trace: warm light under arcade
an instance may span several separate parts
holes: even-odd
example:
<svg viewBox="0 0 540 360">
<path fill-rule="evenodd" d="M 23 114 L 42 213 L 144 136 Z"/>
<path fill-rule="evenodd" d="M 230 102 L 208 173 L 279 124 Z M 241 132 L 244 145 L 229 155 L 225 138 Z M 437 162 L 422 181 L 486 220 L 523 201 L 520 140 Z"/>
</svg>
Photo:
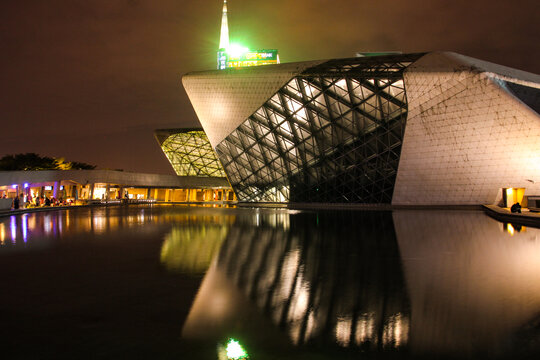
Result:
<svg viewBox="0 0 540 360">
<path fill-rule="evenodd" d="M 512 205 L 517 202 L 518 203 L 522 204 L 523 202 L 524 195 L 525 191 L 525 188 L 506 188 L 506 198 L 507 198 L 506 202 L 506 207 L 510 207 Z"/>
</svg>

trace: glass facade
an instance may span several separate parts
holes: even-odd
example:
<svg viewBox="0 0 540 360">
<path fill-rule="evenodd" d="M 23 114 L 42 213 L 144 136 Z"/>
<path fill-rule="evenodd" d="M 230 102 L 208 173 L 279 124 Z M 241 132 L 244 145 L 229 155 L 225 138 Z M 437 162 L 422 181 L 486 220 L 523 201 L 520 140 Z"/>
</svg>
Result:
<svg viewBox="0 0 540 360">
<path fill-rule="evenodd" d="M 407 103 L 402 70 L 424 54 L 409 54 L 332 60 L 311 68 L 294 77 L 249 117 L 215 148 L 218 156 L 240 201 L 295 202 L 375 203 L 390 203 L 396 177 L 407 113 Z"/>
<path fill-rule="evenodd" d="M 166 130 L 156 130 L 155 135 L 162 149 L 178 176 L 222 177 L 226 177 L 224 170 L 213 149 L 206 135 L 202 129 L 168 129 Z"/>
</svg>

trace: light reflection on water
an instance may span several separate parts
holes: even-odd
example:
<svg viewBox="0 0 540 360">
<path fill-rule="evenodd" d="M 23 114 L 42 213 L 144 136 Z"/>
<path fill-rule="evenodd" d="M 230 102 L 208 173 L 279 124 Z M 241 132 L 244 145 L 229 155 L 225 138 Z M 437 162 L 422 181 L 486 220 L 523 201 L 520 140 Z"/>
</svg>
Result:
<svg viewBox="0 0 540 360">
<path fill-rule="evenodd" d="M 450 352 L 457 351 L 472 354 L 480 348 L 491 354 L 504 353 L 514 343 L 526 342 L 534 338 L 537 342 L 539 333 L 533 332 L 519 338 L 513 337 L 512 333 L 536 320 L 540 310 L 540 231 L 532 227 L 520 232 L 509 232 L 499 223 L 478 212 L 404 212 L 394 212 L 394 222 L 410 296 L 412 317 L 411 326 L 411 345 L 418 351 L 432 351 L 437 348 Z"/>
<path fill-rule="evenodd" d="M 215 224 L 204 222 L 192 221 L 185 224 L 180 225 L 175 225 L 165 237 L 161 250 L 161 261 L 166 267 L 170 271 L 198 274 L 202 274 L 206 272 L 212 260 L 220 250 L 221 245 L 227 234 L 228 228 L 225 224 Z"/>
<path fill-rule="evenodd" d="M 397 351 L 412 355 L 470 357 L 480 354 L 496 358 L 515 353 L 525 354 L 536 353 L 540 333 L 535 326 L 540 309 L 540 229 L 514 226 L 509 232 L 509 225 L 499 223 L 480 212 L 438 211 L 397 211 L 393 213 L 342 212 L 338 213 L 308 213 L 291 215 L 279 226 L 269 219 L 276 215 L 258 213 L 251 219 L 243 217 L 231 227 L 218 255 L 207 273 L 185 323 L 182 335 L 186 338 L 218 341 L 234 331 L 235 336 L 245 338 L 256 349 L 269 344 L 282 344 L 284 335 L 289 345 L 348 349 L 352 351 Z M 279 337 L 268 337 L 267 327 L 281 330 Z"/>
<path fill-rule="evenodd" d="M 182 335 L 189 339 L 204 339 L 218 341 L 231 333 L 230 324 L 235 324 L 235 336 L 251 340 L 255 348 L 284 343 L 294 346 L 309 346 L 324 344 L 329 349 L 349 348 L 353 351 L 382 351 L 407 348 L 410 309 L 391 217 L 389 213 L 365 213 L 359 218 L 353 213 L 300 214 L 288 215 L 288 221 L 275 221 L 276 214 L 258 213 L 251 219 L 243 217 L 231 227 L 218 255 L 207 273 L 184 326 Z M 267 331 L 260 331 L 260 324 L 281 330 L 279 334 L 269 338 Z"/>
<path fill-rule="evenodd" d="M 186 274 L 205 274 L 181 332 L 182 338 L 215 344 L 233 336 L 248 347 L 250 354 L 285 354 L 296 349 L 318 349 L 332 358 L 334 354 L 369 352 L 387 352 L 409 355 L 472 357 L 479 355 L 502 357 L 515 353 L 522 355 L 536 354 L 540 336 L 540 230 L 499 223 L 480 212 L 468 211 L 320 212 L 294 212 L 286 210 L 252 209 L 192 209 L 172 210 L 142 207 L 126 209 L 102 208 L 34 213 L 0 218 L 0 257 L 13 251 L 39 250 L 69 237 L 76 239 L 78 234 L 113 235 L 123 230 L 153 237 L 153 229 L 159 227 L 164 235 L 158 261 L 168 271 Z"/>
<path fill-rule="evenodd" d="M 97 207 L 60 211 L 36 212 L 10 216 L 0 217 L 0 255 L 6 252 L 39 249 L 52 245 L 54 238 L 59 241 L 63 238 L 76 236 L 82 234 L 95 236 L 104 235 L 114 235 L 117 231 L 134 230 L 138 232 L 150 231 L 154 226 L 165 226 L 170 227 L 172 223 L 178 226 L 200 226 L 206 224 L 220 224 L 224 225 L 231 222 L 228 216 L 217 213 L 213 210 L 181 208 L 171 211 L 140 207 L 134 208 L 110 207 L 112 208 Z"/>
</svg>

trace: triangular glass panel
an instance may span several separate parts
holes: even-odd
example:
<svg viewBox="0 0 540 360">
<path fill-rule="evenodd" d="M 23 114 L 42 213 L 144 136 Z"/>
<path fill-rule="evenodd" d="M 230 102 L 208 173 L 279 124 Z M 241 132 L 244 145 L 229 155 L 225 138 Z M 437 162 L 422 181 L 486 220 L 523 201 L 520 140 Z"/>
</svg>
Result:
<svg viewBox="0 0 540 360">
<path fill-rule="evenodd" d="M 327 106 L 324 94 L 321 94 L 315 98 L 312 102 L 312 103 L 318 111 L 325 111 L 327 107 Z"/>
<path fill-rule="evenodd" d="M 286 89 L 293 94 L 299 98 L 302 98 L 302 94 L 298 85 L 297 80 L 298 79 L 294 78 L 286 85 Z"/>
<path fill-rule="evenodd" d="M 319 95 L 321 91 L 320 88 L 304 79 L 305 80 L 302 80 L 304 86 L 305 92 L 306 95 L 308 99 L 311 99 Z"/>
<path fill-rule="evenodd" d="M 336 95 L 346 100 L 347 102 L 350 101 L 348 88 L 346 79 L 340 79 L 335 82 L 333 86 L 331 86 L 331 91 Z"/>
<path fill-rule="evenodd" d="M 286 106 L 289 111 L 290 114 L 292 114 L 296 112 L 301 109 L 302 109 L 303 105 L 299 102 L 286 95 L 284 95 L 285 101 Z"/>
<path fill-rule="evenodd" d="M 281 100 L 279 94 L 280 93 L 276 93 L 268 102 L 273 106 L 274 106 L 277 108 L 282 108 L 282 105 Z"/>
</svg>

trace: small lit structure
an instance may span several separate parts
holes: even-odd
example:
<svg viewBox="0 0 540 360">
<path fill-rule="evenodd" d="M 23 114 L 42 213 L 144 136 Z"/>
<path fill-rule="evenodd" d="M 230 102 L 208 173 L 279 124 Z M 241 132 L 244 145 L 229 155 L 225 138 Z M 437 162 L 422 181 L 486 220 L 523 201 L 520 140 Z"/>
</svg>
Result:
<svg viewBox="0 0 540 360">
<path fill-rule="evenodd" d="M 236 44 L 230 44 L 229 40 L 228 17 L 227 0 L 224 0 L 223 7 L 219 49 L 217 55 L 217 70 L 223 70 L 229 68 L 236 68 L 266 65 L 279 64 L 279 57 L 277 49 L 250 50 L 249 48 Z"/>
<path fill-rule="evenodd" d="M 225 172 L 204 131 L 200 128 L 182 128 L 178 129 L 163 129 L 155 130 L 155 137 L 165 155 L 176 173 L 180 177 L 213 178 L 225 184 L 218 193 L 213 196 L 214 199 L 220 201 L 231 201 L 236 200 L 235 194 L 226 178 Z"/>
<path fill-rule="evenodd" d="M 189 176 L 218 177 L 225 178 L 226 175 L 220 162 L 210 144 L 207 137 L 202 128 L 187 128 L 183 129 L 161 129 L 155 131 L 155 137 L 170 163 L 178 176 Z"/>
</svg>

